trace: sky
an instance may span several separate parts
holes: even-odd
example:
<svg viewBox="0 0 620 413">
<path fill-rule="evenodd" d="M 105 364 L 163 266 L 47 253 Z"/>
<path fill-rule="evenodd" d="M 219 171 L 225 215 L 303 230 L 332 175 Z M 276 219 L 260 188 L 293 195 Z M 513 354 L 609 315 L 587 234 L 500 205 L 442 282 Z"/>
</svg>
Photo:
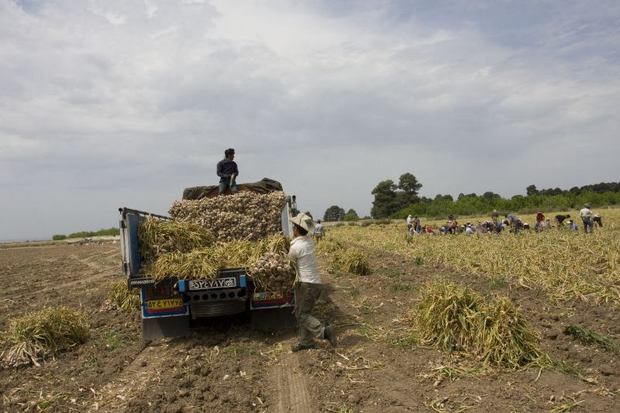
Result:
<svg viewBox="0 0 620 413">
<path fill-rule="evenodd" d="M 507 197 L 524 193 L 528 185 L 565 188 L 620 179 L 620 1 L 446 0 L 265 0 L 0 0 L 0 240 L 48 238 L 56 234 L 118 226 L 118 208 L 123 206 L 164 214 L 186 187 L 217 184 L 216 165 L 227 147 L 235 148 L 240 174 L 237 182 L 252 182 L 267 177 L 281 181 L 287 193 L 297 195 L 299 208 L 320 217 L 330 205 L 356 209 L 359 215 L 369 214 L 373 199 L 371 192 L 378 182 L 410 172 L 423 184 L 421 195 L 495 192 Z"/>
</svg>

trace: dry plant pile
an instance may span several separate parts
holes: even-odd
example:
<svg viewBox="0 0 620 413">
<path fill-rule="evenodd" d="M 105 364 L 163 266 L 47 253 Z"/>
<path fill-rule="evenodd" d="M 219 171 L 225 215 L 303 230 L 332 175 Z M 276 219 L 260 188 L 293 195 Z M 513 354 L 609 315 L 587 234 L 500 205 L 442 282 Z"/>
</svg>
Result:
<svg viewBox="0 0 620 413">
<path fill-rule="evenodd" d="M 198 200 L 183 200 L 174 202 L 169 211 L 172 218 L 176 220 L 197 224 L 213 232 L 218 241 L 224 242 L 241 239 L 258 240 L 281 232 L 281 212 L 285 202 L 285 194 L 279 191 L 265 194 L 260 194 L 249 192 L 240 192 L 234 195 L 211 198 L 205 198 Z"/>
<path fill-rule="evenodd" d="M 413 314 L 414 327 L 422 343 L 435 346 L 448 351 L 461 351 L 473 355 L 486 365 L 516 368 L 534 363 L 541 365 L 548 362 L 548 357 L 538 349 L 539 336 L 527 326 L 526 321 L 513 303 L 507 297 L 499 297 L 487 303 L 482 296 L 472 290 L 445 281 L 435 281 L 426 285 L 421 292 L 422 298 Z"/>
<path fill-rule="evenodd" d="M 369 259 L 367 254 L 355 248 L 347 248 L 343 242 L 332 240 L 325 240 L 318 243 L 317 249 L 319 253 L 328 256 L 331 270 L 348 272 L 359 275 L 366 275 L 370 274 L 370 270 Z"/>
<path fill-rule="evenodd" d="M 171 220 L 166 220 L 148 217 L 139 226 L 139 233 L 141 260 L 144 263 L 150 264 L 159 256 L 166 253 L 177 252 L 183 253 L 188 252 L 196 248 L 202 248 L 212 245 L 215 241 L 215 236 L 212 231 L 196 223 L 190 222 Z"/>
<path fill-rule="evenodd" d="M 129 290 L 126 279 L 122 279 L 112 284 L 108 293 L 108 301 L 115 307 L 123 311 L 133 311 L 140 308 L 140 298 L 138 289 Z"/>
<path fill-rule="evenodd" d="M 218 270 L 228 268 L 245 268 L 258 286 L 265 290 L 278 291 L 291 288 L 295 271 L 287 256 L 289 244 L 281 230 L 281 213 L 285 200 L 283 192 L 261 194 L 242 192 L 235 195 L 196 200 L 186 200 L 175 202 L 170 210 L 173 221 L 147 219 L 141 224 L 139 235 L 144 257 L 141 271 L 157 280 L 169 277 L 195 279 L 216 277 Z"/>
<path fill-rule="evenodd" d="M 540 233 L 524 233 L 517 236 L 506 233 L 500 235 L 484 234 L 472 236 L 460 235 L 426 235 L 416 236 L 410 244 L 406 243 L 404 225 L 357 227 L 340 227 L 332 230 L 329 235 L 337 240 L 379 252 L 384 251 L 412 258 L 421 257 L 426 264 L 446 267 L 484 277 L 501 278 L 527 288 L 541 288 L 554 300 L 580 299 L 585 301 L 608 302 L 620 307 L 620 229 L 614 225 L 620 218 L 620 210 L 609 210 L 606 214 L 607 222 L 605 227 L 597 230 L 592 234 L 577 233 L 555 229 Z"/>
<path fill-rule="evenodd" d="M 1 345 L 3 350 L 0 356 L 0 360 L 3 367 L 17 367 L 25 365 L 34 364 L 38 366 L 40 361 L 59 352 L 68 350 L 85 341 L 89 338 L 89 323 L 83 311 L 61 306 L 45 308 L 8 321 L 8 331 L 3 332 Z"/>
<path fill-rule="evenodd" d="M 256 284 L 268 290 L 277 290 L 289 288 L 294 280 L 295 270 L 287 257 L 288 241 L 283 235 L 279 234 L 257 241 L 239 240 L 223 243 L 216 243 L 208 248 L 198 248 L 185 253 L 177 252 L 167 253 L 160 256 L 144 271 L 157 280 L 173 276 L 178 278 L 193 279 L 215 278 L 218 270 L 228 268 L 245 268 Z"/>
</svg>

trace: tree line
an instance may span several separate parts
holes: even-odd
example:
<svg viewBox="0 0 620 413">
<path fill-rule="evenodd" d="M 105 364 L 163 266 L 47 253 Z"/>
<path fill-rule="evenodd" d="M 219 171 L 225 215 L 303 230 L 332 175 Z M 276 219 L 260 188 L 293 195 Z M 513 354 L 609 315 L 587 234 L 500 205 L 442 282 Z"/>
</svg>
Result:
<svg viewBox="0 0 620 413">
<path fill-rule="evenodd" d="M 504 198 L 494 192 L 488 191 L 480 195 L 473 193 L 466 194 L 460 193 L 456 199 L 449 195 L 438 194 L 433 198 L 422 197 L 418 195 L 422 185 L 412 173 L 407 172 L 401 175 L 396 183 L 390 179 L 380 181 L 371 192 L 374 197 L 370 216 L 375 219 L 390 218 L 403 218 L 408 215 L 438 218 L 450 215 L 468 215 L 485 214 L 493 210 L 508 212 L 533 213 L 537 211 L 565 210 L 580 208 L 584 203 L 589 203 L 593 206 L 620 205 L 620 182 L 604 182 L 582 186 L 574 186 L 567 190 L 556 188 L 539 189 L 534 185 L 526 186 L 526 195 L 516 195 L 510 198 Z M 336 205 L 332 205 L 324 212 L 323 221 L 353 221 L 359 219 L 358 215 L 352 208 L 347 211 Z"/>
<path fill-rule="evenodd" d="M 95 231 L 83 231 L 67 234 L 56 234 L 52 236 L 52 240 L 61 240 L 75 238 L 81 238 L 99 236 L 115 236 L 120 234 L 119 228 L 111 227 L 113 228 L 102 229 Z"/>
<path fill-rule="evenodd" d="M 443 217 L 451 214 L 456 215 L 464 215 L 485 214 L 495 209 L 499 211 L 510 212 L 532 213 L 537 211 L 564 210 L 579 208 L 585 203 L 589 203 L 594 206 L 615 205 L 620 204 L 620 182 L 600 183 L 579 187 L 575 186 L 567 190 L 552 188 L 538 190 L 535 185 L 529 185 L 526 189 L 526 195 L 516 195 L 510 198 L 504 198 L 493 192 L 489 191 L 479 195 L 475 193 L 465 194 L 461 192 L 455 200 L 451 195 L 438 194 L 433 198 L 419 197 L 418 192 L 423 186 L 410 172 L 401 175 L 397 184 L 390 179 L 379 182 L 371 192 L 374 198 L 371 214 L 372 218 L 403 218 L 408 215 L 434 217 Z"/>
</svg>

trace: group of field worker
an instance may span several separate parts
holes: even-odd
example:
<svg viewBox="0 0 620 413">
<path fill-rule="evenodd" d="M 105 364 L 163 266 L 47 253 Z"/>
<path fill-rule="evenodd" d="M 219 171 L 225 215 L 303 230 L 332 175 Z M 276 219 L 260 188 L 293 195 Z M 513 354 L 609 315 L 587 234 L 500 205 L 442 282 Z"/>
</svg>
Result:
<svg viewBox="0 0 620 413">
<path fill-rule="evenodd" d="M 468 235 L 479 233 L 494 233 L 498 234 L 505 230 L 507 230 L 516 234 L 523 230 L 530 230 L 530 225 L 526 223 L 514 213 L 505 213 L 503 219 L 500 219 L 500 213 L 495 209 L 491 214 L 491 219 L 483 222 L 479 222 L 476 226 L 470 221 L 461 226 L 453 215 L 449 215 L 447 222 L 438 229 L 439 234 L 449 234 L 464 233 Z M 602 217 L 592 212 L 590 204 L 586 204 L 579 212 L 583 225 L 583 229 L 585 233 L 592 233 L 595 225 L 602 227 Z M 425 233 L 430 234 L 436 234 L 431 225 L 422 226 L 418 217 L 409 215 L 406 219 L 408 236 Z M 573 219 L 572 221 L 570 214 L 557 214 L 554 219 L 556 228 L 567 228 L 575 232 L 579 231 L 579 226 Z M 534 227 L 536 232 L 540 232 L 553 228 L 550 218 L 546 218 L 542 211 L 536 213 L 536 223 Z"/>
</svg>

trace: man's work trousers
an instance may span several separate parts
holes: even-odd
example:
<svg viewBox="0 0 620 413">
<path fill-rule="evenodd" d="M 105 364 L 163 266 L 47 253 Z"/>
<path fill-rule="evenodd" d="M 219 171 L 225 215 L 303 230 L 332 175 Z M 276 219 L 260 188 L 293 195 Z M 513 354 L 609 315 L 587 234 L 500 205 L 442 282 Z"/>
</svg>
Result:
<svg viewBox="0 0 620 413">
<path fill-rule="evenodd" d="M 312 345 L 314 338 L 324 338 L 324 327 L 319 320 L 311 315 L 312 310 L 323 289 L 322 284 L 299 282 L 295 284 L 295 316 L 298 323 L 300 343 L 303 345 Z"/>
<path fill-rule="evenodd" d="M 221 179 L 219 185 L 219 193 L 220 195 L 224 194 L 228 188 L 231 194 L 238 192 L 238 186 L 234 180 L 233 180 L 231 185 L 230 179 Z"/>
</svg>

